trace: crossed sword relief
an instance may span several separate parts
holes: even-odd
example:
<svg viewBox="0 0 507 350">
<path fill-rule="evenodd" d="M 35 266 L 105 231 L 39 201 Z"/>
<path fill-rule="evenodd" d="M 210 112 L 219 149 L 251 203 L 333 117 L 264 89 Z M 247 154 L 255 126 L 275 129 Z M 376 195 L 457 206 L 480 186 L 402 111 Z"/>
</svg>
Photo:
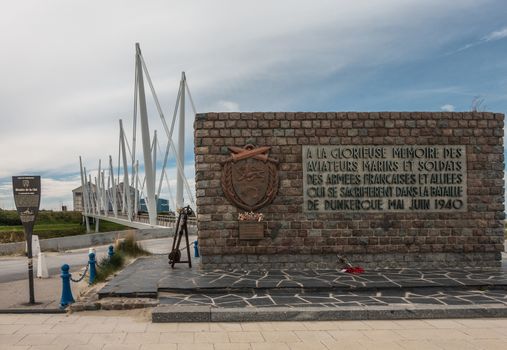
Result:
<svg viewBox="0 0 507 350">
<path fill-rule="evenodd" d="M 229 161 L 236 162 L 243 159 L 252 158 L 263 161 L 264 162 L 269 161 L 274 163 L 278 163 L 278 160 L 272 159 L 274 158 L 269 158 L 268 153 L 271 148 L 272 147 L 266 146 L 256 148 L 252 145 L 246 145 L 244 148 L 231 146 L 227 148 L 231 151 L 231 157 L 226 160 L 225 162 Z"/>
</svg>

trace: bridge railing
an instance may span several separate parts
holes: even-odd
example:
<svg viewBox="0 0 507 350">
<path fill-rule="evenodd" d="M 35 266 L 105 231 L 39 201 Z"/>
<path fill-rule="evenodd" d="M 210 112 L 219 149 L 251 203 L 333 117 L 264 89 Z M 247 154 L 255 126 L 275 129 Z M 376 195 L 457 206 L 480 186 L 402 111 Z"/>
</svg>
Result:
<svg viewBox="0 0 507 350">
<path fill-rule="evenodd" d="M 161 226 L 170 227 L 174 227 L 177 219 L 174 215 L 160 214 L 157 217 L 157 225 Z M 99 215 L 103 216 L 106 221 L 108 217 L 114 217 L 129 221 L 127 214 L 119 213 L 115 216 L 113 211 L 106 212 L 101 210 Z M 149 217 L 148 213 L 140 213 L 133 216 L 131 221 L 136 222 L 145 223 L 149 226 Z M 191 216 L 187 221 L 188 225 L 193 226 L 197 225 L 196 218 Z M 87 215 L 84 212 L 83 215 Z"/>
</svg>

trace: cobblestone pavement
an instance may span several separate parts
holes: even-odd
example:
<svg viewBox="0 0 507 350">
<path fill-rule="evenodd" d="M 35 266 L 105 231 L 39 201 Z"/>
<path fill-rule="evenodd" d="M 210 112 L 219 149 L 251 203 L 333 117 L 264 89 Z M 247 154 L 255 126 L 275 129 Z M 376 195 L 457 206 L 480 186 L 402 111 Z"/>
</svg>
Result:
<svg viewBox="0 0 507 350">
<path fill-rule="evenodd" d="M 507 348 L 507 319 L 453 319 L 386 321 L 337 321 L 315 322 L 263 322 L 241 323 L 178 323 L 154 324 L 148 321 L 149 311 L 140 312 L 97 312 L 66 315 L 0 315 L 0 350 L 29 349 L 73 350 L 96 349 L 110 350 L 117 349 L 153 350 L 157 349 L 172 350 L 262 350 L 271 349 L 282 350 L 381 349 L 396 350 L 422 349 L 426 350 L 457 349 L 499 349 L 503 350 Z"/>
<path fill-rule="evenodd" d="M 219 294 L 187 294 L 166 292 L 159 294 L 160 303 L 168 305 L 207 305 L 217 307 L 275 307 L 279 306 L 298 307 L 328 307 L 332 308 L 348 306 L 374 306 L 427 304 L 440 305 L 458 305 L 497 304 L 507 306 L 507 294 L 505 289 L 479 290 L 441 289 L 432 288 L 408 289 L 393 290 L 344 292 L 319 292 L 313 291 L 304 293 L 288 293 L 282 290 L 267 290 L 258 292 Z"/>
</svg>

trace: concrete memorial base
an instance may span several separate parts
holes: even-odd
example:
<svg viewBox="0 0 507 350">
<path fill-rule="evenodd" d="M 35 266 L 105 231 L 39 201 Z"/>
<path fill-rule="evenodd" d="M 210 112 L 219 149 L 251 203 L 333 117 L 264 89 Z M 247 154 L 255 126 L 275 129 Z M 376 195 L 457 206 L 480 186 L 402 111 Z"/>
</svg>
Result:
<svg viewBox="0 0 507 350">
<path fill-rule="evenodd" d="M 365 273 L 358 275 L 349 274 L 336 269 L 288 270 L 279 269 L 267 270 L 208 271 L 181 266 L 171 269 L 165 256 L 153 256 L 138 259 L 110 281 L 98 292 L 99 298 L 107 298 L 109 303 L 115 298 L 122 299 L 121 303 L 126 306 L 125 298 L 149 297 L 158 299 L 158 306 L 152 311 L 153 322 L 253 321 L 298 320 L 379 319 L 435 318 L 458 317 L 507 317 L 507 268 L 485 269 L 455 269 L 449 268 L 431 269 L 367 269 Z M 195 259 L 194 263 L 198 267 L 199 259 Z"/>
</svg>

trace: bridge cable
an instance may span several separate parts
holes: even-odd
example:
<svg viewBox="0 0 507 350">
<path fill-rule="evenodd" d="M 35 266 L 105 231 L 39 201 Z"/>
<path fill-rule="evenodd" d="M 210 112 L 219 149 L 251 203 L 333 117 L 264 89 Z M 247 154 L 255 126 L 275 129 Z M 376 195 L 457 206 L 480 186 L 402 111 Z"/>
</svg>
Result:
<svg viewBox="0 0 507 350">
<path fill-rule="evenodd" d="M 152 97 L 154 98 L 164 129 L 167 135 L 172 148 L 175 154 L 177 154 L 172 138 L 169 132 L 168 127 L 157 96 L 147 68 L 142 54 L 139 54 L 141 61 L 142 66 L 147 78 L 150 89 L 152 93 Z M 178 157 L 175 157 L 178 171 L 183 179 L 184 184 L 189 196 L 189 198 L 195 208 L 196 208 L 190 188 L 188 182 L 184 173 L 183 167 Z"/>
</svg>

